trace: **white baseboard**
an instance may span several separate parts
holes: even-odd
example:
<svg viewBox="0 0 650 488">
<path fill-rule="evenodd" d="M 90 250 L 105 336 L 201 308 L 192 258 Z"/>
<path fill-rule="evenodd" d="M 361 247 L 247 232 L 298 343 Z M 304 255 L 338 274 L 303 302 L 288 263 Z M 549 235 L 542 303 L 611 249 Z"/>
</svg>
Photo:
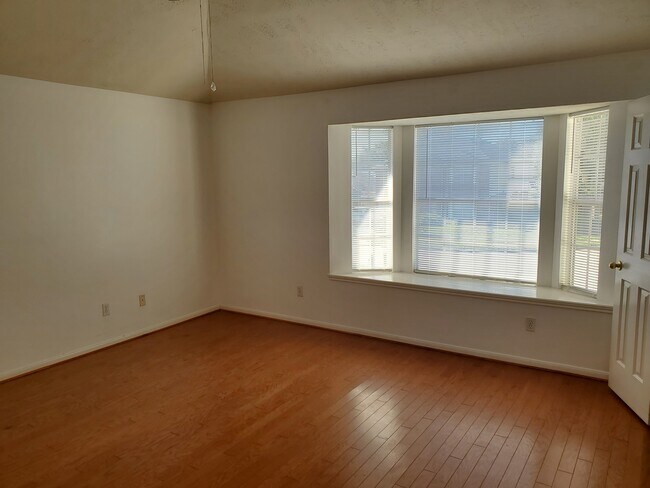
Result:
<svg viewBox="0 0 650 488">
<path fill-rule="evenodd" d="M 604 380 L 608 380 L 608 371 L 603 371 L 572 365 L 524 357 L 443 343 L 376 331 L 360 328 L 336 324 L 252 309 L 239 307 L 225 306 L 221 305 L 221 310 L 248 314 L 322 328 L 349 333 L 377 338 L 439 350 L 473 356 L 543 369 L 567 373 Z"/>
<path fill-rule="evenodd" d="M 83 347 L 55 357 L 29 364 L 25 366 L 8 371 L 0 372 L 0 381 L 4 381 L 19 376 L 80 356 L 150 333 L 156 331 L 161 330 L 191 319 L 219 310 L 220 306 L 212 306 L 185 315 L 131 332 L 88 346 Z"/>
<path fill-rule="evenodd" d="M 354 327 L 313 320 L 281 314 L 240 307 L 224 306 L 212 306 L 186 315 L 132 332 L 51 358 L 8 371 L 0 372 L 0 382 L 19 376 L 95 351 L 159 330 L 163 329 L 194 318 L 219 310 L 229 311 L 259 316 L 337 331 L 382 339 L 439 350 L 463 354 L 544 369 L 562 372 L 604 380 L 608 380 L 608 372 L 577 366 L 506 354 L 426 340 Z"/>
</svg>

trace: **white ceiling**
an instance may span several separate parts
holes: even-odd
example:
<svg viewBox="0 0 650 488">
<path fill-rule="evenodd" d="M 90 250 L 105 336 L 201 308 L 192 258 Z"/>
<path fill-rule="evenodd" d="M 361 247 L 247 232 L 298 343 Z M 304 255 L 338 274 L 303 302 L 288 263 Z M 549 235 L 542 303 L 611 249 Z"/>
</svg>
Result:
<svg viewBox="0 0 650 488">
<path fill-rule="evenodd" d="M 198 0 L 0 0 L 0 74 L 4 74 L 203 102 L 285 94 L 546 62 L 650 48 L 650 0 L 210 0 L 217 94 L 212 95 L 203 77 Z"/>
</svg>

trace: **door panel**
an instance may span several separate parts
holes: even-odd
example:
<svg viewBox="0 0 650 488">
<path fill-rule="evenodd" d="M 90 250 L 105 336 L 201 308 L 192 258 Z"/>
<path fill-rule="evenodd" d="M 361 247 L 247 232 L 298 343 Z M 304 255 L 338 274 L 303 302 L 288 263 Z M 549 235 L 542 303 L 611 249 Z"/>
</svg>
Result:
<svg viewBox="0 0 650 488">
<path fill-rule="evenodd" d="M 648 211 L 648 205 L 650 205 L 650 178 L 646 177 L 644 205 L 643 220 L 643 248 L 641 251 L 641 257 L 644 259 L 650 259 L 650 211 Z M 648 175 L 650 171 L 650 163 L 647 163 L 645 169 L 645 174 Z"/>
<path fill-rule="evenodd" d="M 637 194 L 638 184 L 639 168 L 636 166 L 630 166 L 629 170 L 627 190 L 627 198 L 625 222 L 625 237 L 624 252 L 629 254 L 633 253 L 634 249 L 635 226 L 637 203 Z"/>
<path fill-rule="evenodd" d="M 650 117 L 650 96 L 631 102 L 628 106 L 626 138 L 628 142 L 624 151 L 623 184 L 621 195 L 621 213 L 619 223 L 619 240 L 617 260 L 622 261 L 623 265 L 615 274 L 616 298 L 613 315 L 609 385 L 647 424 L 650 420 L 650 339 L 649 335 L 650 307 L 650 132 L 642 124 Z"/>
<path fill-rule="evenodd" d="M 625 343 L 627 326 L 630 307 L 630 292 L 631 284 L 623 280 L 621 280 L 618 316 L 618 322 L 616 325 L 617 337 L 616 335 L 617 353 L 617 360 L 621 367 L 625 368 Z"/>
<path fill-rule="evenodd" d="M 636 325 L 635 329 L 634 348 L 634 369 L 633 373 L 639 381 L 643 382 L 645 378 L 644 363 L 644 356 L 643 351 L 647 334 L 648 323 L 648 314 L 650 302 L 650 292 L 642 288 L 639 288 L 637 303 Z"/>
</svg>

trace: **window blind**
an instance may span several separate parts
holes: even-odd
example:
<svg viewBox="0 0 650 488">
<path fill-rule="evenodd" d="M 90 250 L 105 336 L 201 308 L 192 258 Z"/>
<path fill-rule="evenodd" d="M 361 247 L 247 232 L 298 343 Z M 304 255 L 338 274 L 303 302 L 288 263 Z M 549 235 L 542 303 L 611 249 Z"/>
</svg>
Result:
<svg viewBox="0 0 650 488">
<path fill-rule="evenodd" d="M 536 283 L 538 251 L 543 127 L 543 119 L 495 121 L 452 125 L 417 127 L 415 131 L 414 230 L 414 271 L 419 272 L 430 272 Z"/>
<path fill-rule="evenodd" d="M 593 293 L 597 292 L 598 284 L 601 229 L 608 127 L 608 109 L 568 117 L 563 200 L 563 210 L 560 267 L 560 285 Z"/>
<path fill-rule="evenodd" d="M 351 180 L 352 244 L 352 269 L 357 270 L 386 270 L 392 268 L 393 234 L 392 128 L 374 127 L 370 128 L 351 128 L 351 162 L 352 176 Z"/>
</svg>

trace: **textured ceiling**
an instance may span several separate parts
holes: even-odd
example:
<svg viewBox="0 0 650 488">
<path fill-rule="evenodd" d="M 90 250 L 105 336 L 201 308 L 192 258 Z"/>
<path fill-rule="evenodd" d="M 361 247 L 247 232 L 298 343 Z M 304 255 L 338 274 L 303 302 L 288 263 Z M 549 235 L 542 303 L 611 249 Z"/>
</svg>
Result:
<svg viewBox="0 0 650 488">
<path fill-rule="evenodd" d="M 0 0 L 0 74 L 4 74 L 203 102 L 294 93 L 529 64 L 650 48 L 650 0 L 210 0 L 215 79 L 219 90 L 212 95 L 203 74 L 198 0 Z"/>
</svg>

